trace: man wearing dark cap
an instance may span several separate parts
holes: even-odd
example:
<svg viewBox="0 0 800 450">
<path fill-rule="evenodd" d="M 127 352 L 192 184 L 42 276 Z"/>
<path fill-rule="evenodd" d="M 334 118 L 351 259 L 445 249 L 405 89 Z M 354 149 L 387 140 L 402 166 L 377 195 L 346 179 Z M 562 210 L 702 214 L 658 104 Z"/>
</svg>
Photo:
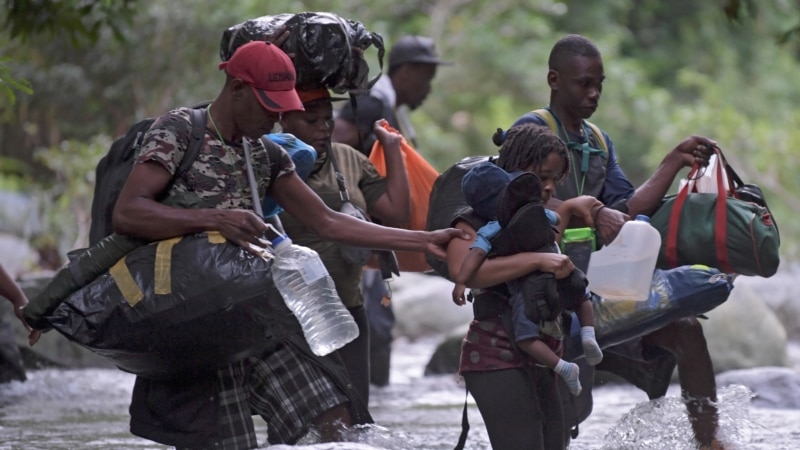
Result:
<svg viewBox="0 0 800 450">
<path fill-rule="evenodd" d="M 156 119 L 144 137 L 142 147 L 113 211 L 114 232 L 149 241 L 158 241 L 194 233 L 217 231 L 228 241 L 258 254 L 251 246 L 262 247 L 267 227 L 262 217 L 254 213 L 246 154 L 248 147 L 259 195 L 270 195 L 289 213 L 297 217 L 322 239 L 361 247 L 441 252 L 453 231 L 425 233 L 380 227 L 333 211 L 295 174 L 295 168 L 288 154 L 276 145 L 258 138 L 272 130 L 282 112 L 304 109 L 295 89 L 295 69 L 291 59 L 274 44 L 256 40 L 239 47 L 229 61 L 218 66 L 227 73 L 223 89 L 206 110 L 207 121 L 201 150 L 188 171 L 175 175 L 187 149 L 192 129 L 189 108 L 178 108 Z M 275 311 L 264 338 L 270 348 L 241 359 L 232 355 L 231 362 L 219 361 L 222 366 L 165 381 L 137 377 L 130 407 L 132 433 L 161 443 L 186 448 L 250 449 L 258 447 L 252 415 L 259 414 L 268 424 L 268 443 L 295 444 L 314 424 L 323 440 L 341 440 L 345 426 L 372 421 L 353 390 L 341 361 L 312 355 L 291 312 L 281 303 L 268 305 Z M 193 194 L 196 205 L 190 209 L 174 208 L 159 201 L 183 194 Z"/>
<path fill-rule="evenodd" d="M 388 73 L 379 78 L 368 94 L 357 96 L 355 112 L 349 102 L 338 111 L 332 136 L 332 141 L 346 144 L 361 151 L 368 156 L 376 140 L 373 127 L 377 120 L 386 119 L 392 127 L 399 131 L 412 146 L 417 147 L 416 136 L 407 113 L 419 107 L 430 92 L 432 82 L 438 66 L 451 64 L 438 58 L 433 39 L 422 36 L 404 36 L 397 41 L 391 49 L 389 55 Z M 382 387 L 389 383 L 392 330 L 395 320 L 391 307 L 383 305 L 382 300 L 390 295 L 379 270 L 364 270 L 361 287 L 367 311 L 370 330 L 370 382 Z"/>
<path fill-rule="evenodd" d="M 389 54 L 388 72 L 377 81 L 368 94 L 358 96 L 356 100 L 356 111 L 354 112 L 350 104 L 346 104 L 337 114 L 333 136 L 333 141 L 348 144 L 368 155 L 376 139 L 372 130 L 375 121 L 384 118 L 396 129 L 402 133 L 408 142 L 417 147 L 416 135 L 408 117 L 408 110 L 414 110 L 422 104 L 431 90 L 431 83 L 436 74 L 437 66 L 451 64 L 438 58 L 433 39 L 421 36 L 406 36 L 399 39 L 392 48 Z"/>
</svg>

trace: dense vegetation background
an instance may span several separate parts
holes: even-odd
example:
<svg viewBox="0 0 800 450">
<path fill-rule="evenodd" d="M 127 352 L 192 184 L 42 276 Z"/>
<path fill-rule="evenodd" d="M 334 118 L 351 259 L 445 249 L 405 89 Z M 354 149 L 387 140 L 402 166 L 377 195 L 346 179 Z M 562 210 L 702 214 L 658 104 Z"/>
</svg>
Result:
<svg viewBox="0 0 800 450">
<path fill-rule="evenodd" d="M 441 171 L 465 155 L 495 153 L 490 137 L 496 127 L 506 128 L 522 113 L 547 104 L 549 93 L 545 80 L 548 53 L 554 42 L 566 33 L 580 33 L 595 41 L 603 54 L 607 78 L 600 107 L 592 120 L 607 130 L 615 141 L 625 171 L 635 184 L 644 181 L 668 150 L 689 134 L 702 134 L 716 139 L 745 180 L 762 185 L 781 229 L 784 260 L 797 259 L 799 226 L 792 212 L 800 210 L 799 150 L 793 146 L 800 141 L 800 41 L 796 35 L 800 4 L 797 0 L 762 2 L 739 0 L 694 1 L 612 0 L 603 2 L 538 0 L 370 0 L 266 1 L 244 0 L 222 4 L 214 0 L 71 0 L 6 0 L 0 19 L 5 25 L 0 35 L 0 190 L 18 190 L 43 199 L 44 226 L 30 233 L 35 246 L 51 246 L 61 254 L 85 243 L 96 161 L 106 152 L 112 138 L 123 133 L 136 120 L 161 113 L 174 106 L 193 104 L 216 96 L 224 78 L 217 69 L 221 31 L 250 18 L 287 12 L 332 11 L 383 35 L 388 49 L 399 36 L 412 33 L 432 36 L 442 56 L 455 64 L 439 70 L 431 97 L 411 117 L 420 135 L 420 151 Z M 379 69 L 375 55 L 371 53 L 372 75 Z"/>
</svg>

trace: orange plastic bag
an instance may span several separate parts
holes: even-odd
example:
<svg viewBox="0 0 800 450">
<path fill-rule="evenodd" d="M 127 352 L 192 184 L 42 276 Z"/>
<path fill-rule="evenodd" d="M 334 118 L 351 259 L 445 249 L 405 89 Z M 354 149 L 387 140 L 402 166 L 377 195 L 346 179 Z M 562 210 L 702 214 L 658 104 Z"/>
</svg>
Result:
<svg viewBox="0 0 800 450">
<path fill-rule="evenodd" d="M 431 190 L 439 172 L 426 161 L 406 140 L 401 139 L 401 151 L 408 179 L 411 209 L 409 222 L 403 228 L 411 230 L 425 230 Z M 410 252 L 396 251 L 397 260 L 401 271 L 422 272 L 432 270 L 425 260 L 424 254 L 420 252 Z M 384 150 L 380 142 L 376 141 L 370 154 L 370 160 L 382 176 L 386 176 Z M 384 121 L 383 126 L 388 130 L 399 134 L 400 133 Z"/>
</svg>

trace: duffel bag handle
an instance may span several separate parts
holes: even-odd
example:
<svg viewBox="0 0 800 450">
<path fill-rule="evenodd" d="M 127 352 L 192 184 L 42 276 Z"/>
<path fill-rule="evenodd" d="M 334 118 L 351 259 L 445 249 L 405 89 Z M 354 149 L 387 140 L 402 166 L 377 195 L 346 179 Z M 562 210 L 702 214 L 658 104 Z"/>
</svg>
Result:
<svg viewBox="0 0 800 450">
<path fill-rule="evenodd" d="M 726 195 L 717 195 L 715 217 L 714 233 L 715 247 L 720 270 L 727 273 L 733 272 L 731 266 L 726 244 L 727 240 L 727 199 L 729 195 L 735 198 L 738 197 L 733 189 L 733 183 L 729 181 L 726 191 L 723 180 L 723 165 L 728 165 L 720 149 L 715 146 L 714 151 L 717 156 L 716 172 L 717 192 L 721 193 L 725 192 Z M 685 202 L 691 189 L 695 190 L 694 184 L 686 183 L 677 195 L 670 215 L 665 250 L 665 256 L 668 266 L 673 267 L 678 267 L 678 251 L 677 247 L 681 214 Z M 695 162 L 687 178 L 691 180 L 702 168 Z"/>
</svg>

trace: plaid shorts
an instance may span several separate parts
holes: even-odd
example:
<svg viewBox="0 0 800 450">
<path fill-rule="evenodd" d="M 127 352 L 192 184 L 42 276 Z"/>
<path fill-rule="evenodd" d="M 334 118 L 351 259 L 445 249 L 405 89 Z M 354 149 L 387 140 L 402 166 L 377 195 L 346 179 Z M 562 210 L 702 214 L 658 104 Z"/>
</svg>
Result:
<svg viewBox="0 0 800 450">
<path fill-rule="evenodd" d="M 248 382 L 249 376 L 249 364 L 246 360 L 223 367 L 217 370 L 217 393 L 219 397 L 218 406 L 218 440 L 199 447 L 189 447 L 177 446 L 176 450 L 204 450 L 208 449 L 237 450 L 252 449 L 257 448 L 258 444 L 250 411 Z"/>
<path fill-rule="evenodd" d="M 241 361 L 217 370 L 219 385 L 218 391 L 219 401 L 219 428 L 222 438 L 211 448 L 229 450 L 240 450 L 257 448 L 258 444 L 249 403 L 248 377 L 250 373 L 248 361 Z"/>
<path fill-rule="evenodd" d="M 268 424 L 268 443 L 273 444 L 293 444 L 307 433 L 314 419 L 322 413 L 340 404 L 347 402 L 348 398 L 321 369 L 291 345 L 287 344 L 258 358 L 250 358 L 250 403 L 253 413 L 259 414 Z"/>
<path fill-rule="evenodd" d="M 258 447 L 252 416 L 257 413 L 268 423 L 268 440 L 270 444 L 293 444 L 307 433 L 315 418 L 332 407 L 348 401 L 347 397 L 321 369 L 303 356 L 292 345 L 283 345 L 268 353 L 217 370 L 218 382 L 220 439 L 208 448 L 231 450 L 253 449 Z"/>
</svg>

